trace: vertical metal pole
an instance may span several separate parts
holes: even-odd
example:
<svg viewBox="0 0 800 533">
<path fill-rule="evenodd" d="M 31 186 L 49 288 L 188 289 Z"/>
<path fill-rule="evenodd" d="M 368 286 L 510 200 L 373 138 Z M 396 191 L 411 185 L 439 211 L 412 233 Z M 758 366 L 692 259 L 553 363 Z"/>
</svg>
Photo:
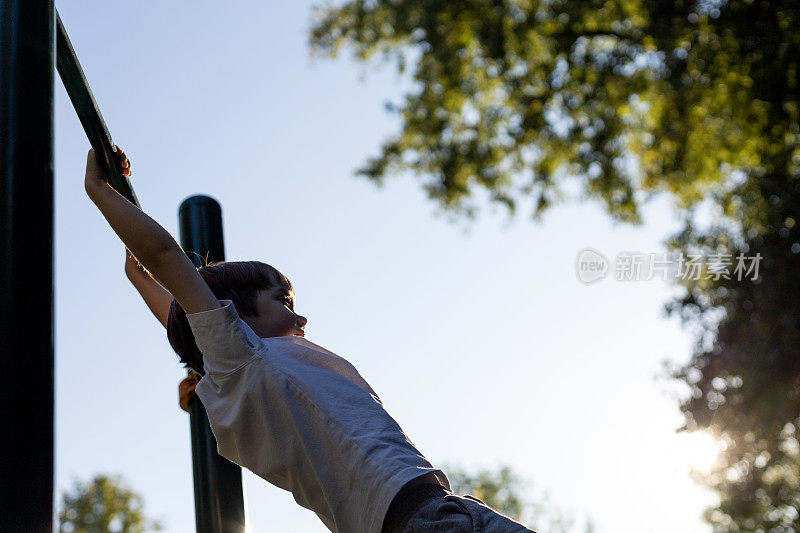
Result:
<svg viewBox="0 0 800 533">
<path fill-rule="evenodd" d="M 217 454 L 217 443 L 210 427 L 205 409 L 198 399 L 194 398 L 189 404 L 191 432 L 196 516 L 196 529 L 198 533 L 243 533 L 245 525 L 244 505 L 241 468 Z M 221 209 L 219 203 L 207 196 L 198 196 L 189 197 L 181 203 L 179 210 L 181 245 L 198 268 L 209 262 L 224 261 L 224 250 Z"/>
<path fill-rule="evenodd" d="M 51 532 L 53 525 L 54 366 L 53 153 L 54 11 L 52 0 L 3 0 L 0 4 L 0 353 L 4 382 L 0 390 L 0 427 L 4 435 L 0 439 L 0 531 Z"/>
</svg>

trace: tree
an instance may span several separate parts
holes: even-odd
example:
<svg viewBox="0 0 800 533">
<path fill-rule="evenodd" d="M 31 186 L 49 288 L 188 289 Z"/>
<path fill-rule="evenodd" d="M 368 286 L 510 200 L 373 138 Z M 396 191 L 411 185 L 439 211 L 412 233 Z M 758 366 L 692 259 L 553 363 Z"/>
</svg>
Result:
<svg viewBox="0 0 800 533">
<path fill-rule="evenodd" d="M 796 298 L 800 273 L 800 238 L 797 221 L 800 205 L 799 4 L 786 0 L 502 0 L 442 1 L 352 0 L 316 11 L 310 39 L 314 53 L 333 58 L 346 46 L 361 62 L 376 57 L 395 62 L 400 73 L 410 69 L 414 87 L 390 109 L 402 118 L 402 128 L 358 172 L 380 185 L 391 174 L 406 170 L 420 177 L 430 197 L 457 215 L 475 216 L 480 190 L 513 213 L 520 201 L 530 201 L 536 218 L 565 196 L 565 185 L 577 181 L 584 197 L 600 201 L 615 220 L 639 223 L 641 205 L 655 194 L 668 194 L 682 210 L 683 229 L 668 241 L 673 250 L 705 256 L 746 254 L 763 257 L 760 279 L 711 278 L 684 281 L 685 295 L 668 305 L 669 311 L 702 328 L 690 364 L 673 369 L 673 375 L 687 385 L 690 393 L 682 404 L 687 429 L 706 428 L 727 444 L 719 468 L 704 480 L 721 495 L 721 506 L 708 512 L 708 520 L 722 531 L 799 528 L 800 490 L 796 432 L 800 424 L 800 301 Z M 709 213 L 714 223 L 707 227 L 698 224 L 697 213 Z"/>
<path fill-rule="evenodd" d="M 62 494 L 61 510 L 59 514 L 59 533 L 142 533 L 146 531 L 161 531 L 161 526 L 158 522 L 147 519 L 144 514 L 142 497 L 128 489 L 120 477 L 111 477 L 104 475 L 97 475 L 88 483 L 76 481 L 71 490 Z"/>
<path fill-rule="evenodd" d="M 409 170 L 426 178 L 425 188 L 443 207 L 473 214 L 470 200 L 476 187 L 488 191 L 492 199 L 514 209 L 519 197 L 532 196 L 538 215 L 560 197 L 559 189 L 568 176 L 578 177 L 587 196 L 601 198 L 614 218 L 637 222 L 639 204 L 651 191 L 671 191 L 687 206 L 713 191 L 723 192 L 734 171 L 787 162 L 785 139 L 797 111 L 782 105 L 788 94 L 775 89 L 792 84 L 792 35 L 790 30 L 796 8 L 789 2 L 653 1 L 479 0 L 471 2 L 358 0 L 317 11 L 310 44 L 317 54 L 334 57 L 343 46 L 350 46 L 359 60 L 367 60 L 376 54 L 395 59 L 401 73 L 413 62 L 415 88 L 393 110 L 404 118 L 401 132 L 385 142 L 381 154 L 369 160 L 360 173 L 379 183 L 396 170 Z M 787 78 L 781 84 L 772 79 L 777 71 Z"/>
<path fill-rule="evenodd" d="M 800 499 L 800 450 L 797 434 L 800 410 L 800 302 L 797 297 L 800 292 L 800 234 L 794 221 L 800 207 L 797 195 L 783 191 L 766 217 L 767 223 L 761 233 L 740 242 L 731 242 L 730 235 L 720 229 L 707 232 L 704 246 L 708 250 L 729 249 L 734 257 L 741 253 L 761 256 L 759 280 L 724 279 L 687 284 L 688 291 L 682 299 L 673 303 L 671 309 L 688 322 L 702 322 L 705 331 L 700 335 L 694 355 L 688 364 L 674 370 L 673 375 L 688 385 L 690 393 L 681 406 L 686 417 L 686 429 L 704 428 L 725 442 L 725 451 L 717 468 L 702 479 L 720 495 L 721 505 L 705 514 L 717 531 L 764 531 L 779 532 L 796 530 L 800 524 L 797 509 Z"/>
<path fill-rule="evenodd" d="M 453 494 L 471 494 L 499 512 L 535 530 L 556 533 L 567 533 L 573 530 L 573 522 L 564 512 L 554 508 L 548 501 L 546 495 L 537 500 L 529 499 L 524 494 L 529 491 L 529 483 L 521 478 L 508 466 L 501 466 L 497 470 L 483 469 L 470 473 L 457 466 L 448 466 L 446 470 Z M 585 531 L 589 533 L 593 528 L 587 520 Z"/>
</svg>

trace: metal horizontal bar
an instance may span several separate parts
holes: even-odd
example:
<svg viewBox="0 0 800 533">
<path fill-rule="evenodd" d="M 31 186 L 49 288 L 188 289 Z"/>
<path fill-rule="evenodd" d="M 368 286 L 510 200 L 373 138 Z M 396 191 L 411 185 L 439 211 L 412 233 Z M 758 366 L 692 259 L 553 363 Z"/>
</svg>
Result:
<svg viewBox="0 0 800 533">
<path fill-rule="evenodd" d="M 57 69 L 70 99 L 93 149 L 100 165 L 108 177 L 111 186 L 135 205 L 140 206 L 129 180 L 124 174 L 119 160 L 115 153 L 116 149 L 73 48 L 59 15 L 55 14 L 57 18 L 56 39 L 56 59 Z"/>
</svg>

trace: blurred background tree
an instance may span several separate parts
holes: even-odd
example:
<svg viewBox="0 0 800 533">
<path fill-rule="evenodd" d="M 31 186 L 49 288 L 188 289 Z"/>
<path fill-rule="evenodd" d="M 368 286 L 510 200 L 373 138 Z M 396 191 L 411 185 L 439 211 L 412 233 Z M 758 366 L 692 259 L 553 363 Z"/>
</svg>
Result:
<svg viewBox="0 0 800 533">
<path fill-rule="evenodd" d="M 143 533 L 147 531 L 161 531 L 161 524 L 145 517 L 143 501 L 141 497 L 126 486 L 121 478 L 104 475 L 97 475 L 87 483 L 75 481 L 72 489 L 62 494 L 61 509 L 59 515 L 59 533 Z"/>
<path fill-rule="evenodd" d="M 668 195 L 679 210 L 683 228 L 666 243 L 675 251 L 706 256 L 762 256 L 757 280 L 733 276 L 681 281 L 686 291 L 666 308 L 700 331 L 691 362 L 670 372 L 690 390 L 681 405 L 688 430 L 704 429 L 725 443 L 717 468 L 703 480 L 720 495 L 721 504 L 707 513 L 708 520 L 720 531 L 758 530 L 787 531 L 800 527 L 800 478 L 796 434 L 800 412 L 800 286 L 800 237 L 797 223 L 800 189 L 800 144 L 798 62 L 800 55 L 799 4 L 788 0 L 474 0 L 463 2 L 436 0 L 355 0 L 317 9 L 309 38 L 314 54 L 333 58 L 345 47 L 361 62 L 388 61 L 401 73 L 410 72 L 411 88 L 401 101 L 386 106 L 402 119 L 402 127 L 358 172 L 378 184 L 397 172 L 417 175 L 429 197 L 454 217 L 475 217 L 484 198 L 515 213 L 521 203 L 529 204 L 535 219 L 577 189 L 578 197 L 599 200 L 614 220 L 639 224 L 641 206 L 656 194 Z"/>
<path fill-rule="evenodd" d="M 454 494 L 469 494 L 481 500 L 490 507 L 530 528 L 543 533 L 568 533 L 576 531 L 573 519 L 564 511 L 554 508 L 545 494 L 537 498 L 532 497 L 530 483 L 522 479 L 508 466 L 501 466 L 496 469 L 481 469 L 471 473 L 458 466 L 451 465 L 444 467 Z M 593 527 L 588 519 L 583 533 L 591 533 Z"/>
</svg>

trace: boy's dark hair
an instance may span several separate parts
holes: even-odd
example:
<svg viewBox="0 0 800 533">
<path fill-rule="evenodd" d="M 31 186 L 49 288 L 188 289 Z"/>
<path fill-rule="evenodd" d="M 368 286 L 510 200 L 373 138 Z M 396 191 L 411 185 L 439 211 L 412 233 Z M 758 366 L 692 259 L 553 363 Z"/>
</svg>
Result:
<svg viewBox="0 0 800 533">
<path fill-rule="evenodd" d="M 259 291 L 272 289 L 277 287 L 293 294 L 293 289 L 289 280 L 275 268 L 267 264 L 255 261 L 225 262 L 213 263 L 197 269 L 217 299 L 231 300 L 240 316 L 257 316 L 257 296 Z M 184 365 L 200 375 L 204 374 L 202 354 L 197 346 L 184 310 L 174 299 L 170 307 L 167 322 L 167 333 L 170 344 Z"/>
</svg>

